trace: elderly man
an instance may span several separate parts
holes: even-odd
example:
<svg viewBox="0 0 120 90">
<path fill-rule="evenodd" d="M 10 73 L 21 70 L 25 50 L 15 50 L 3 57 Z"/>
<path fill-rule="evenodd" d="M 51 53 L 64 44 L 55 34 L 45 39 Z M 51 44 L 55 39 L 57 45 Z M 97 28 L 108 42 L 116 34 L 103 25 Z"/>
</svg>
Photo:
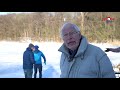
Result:
<svg viewBox="0 0 120 90">
<path fill-rule="evenodd" d="M 65 23 L 61 29 L 61 37 L 64 42 L 62 46 L 60 47 L 58 51 L 62 52 L 60 63 L 61 74 L 60 77 L 63 78 L 115 78 L 115 74 L 111 63 L 109 59 L 105 53 L 98 47 L 90 44 L 88 43 L 86 38 L 82 35 L 81 34 L 80 30 L 77 25 L 73 24 L 68 22 L 69 23 Z"/>
</svg>

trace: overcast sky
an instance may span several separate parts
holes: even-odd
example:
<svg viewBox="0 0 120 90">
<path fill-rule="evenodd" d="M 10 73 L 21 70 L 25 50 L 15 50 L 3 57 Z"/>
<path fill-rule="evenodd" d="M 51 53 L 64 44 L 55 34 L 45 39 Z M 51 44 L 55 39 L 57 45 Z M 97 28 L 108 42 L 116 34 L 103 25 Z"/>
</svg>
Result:
<svg viewBox="0 0 120 90">
<path fill-rule="evenodd" d="M 32 13 L 30 12 L 0 12 L 0 15 L 12 14 L 13 13 L 19 14 L 20 13 Z"/>
</svg>

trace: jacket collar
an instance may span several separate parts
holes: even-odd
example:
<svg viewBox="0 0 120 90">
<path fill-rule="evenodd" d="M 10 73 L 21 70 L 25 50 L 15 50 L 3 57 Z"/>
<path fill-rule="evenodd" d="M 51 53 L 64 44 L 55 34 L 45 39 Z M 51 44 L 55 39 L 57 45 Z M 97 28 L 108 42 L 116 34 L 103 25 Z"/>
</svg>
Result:
<svg viewBox="0 0 120 90">
<path fill-rule="evenodd" d="M 82 38 L 80 45 L 76 54 L 75 57 L 79 56 L 83 57 L 86 49 L 87 49 L 88 44 L 87 40 L 83 35 Z"/>
<path fill-rule="evenodd" d="M 69 51 L 67 47 L 66 47 L 64 43 L 63 42 L 62 46 L 57 50 L 67 55 L 69 55 Z"/>
</svg>

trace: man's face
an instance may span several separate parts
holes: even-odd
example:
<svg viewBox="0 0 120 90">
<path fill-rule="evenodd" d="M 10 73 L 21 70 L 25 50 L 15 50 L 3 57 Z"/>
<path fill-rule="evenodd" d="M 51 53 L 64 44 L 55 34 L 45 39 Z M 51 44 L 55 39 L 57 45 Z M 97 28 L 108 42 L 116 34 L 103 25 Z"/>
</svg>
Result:
<svg viewBox="0 0 120 90">
<path fill-rule="evenodd" d="M 32 51 L 35 51 L 35 47 L 31 47 Z"/>
<path fill-rule="evenodd" d="M 73 29 L 73 28 L 68 27 L 64 29 L 62 33 L 63 35 L 63 39 L 64 43 L 66 46 L 68 48 L 72 50 L 75 50 L 79 45 L 80 40 L 81 36 L 81 34 Z"/>
</svg>

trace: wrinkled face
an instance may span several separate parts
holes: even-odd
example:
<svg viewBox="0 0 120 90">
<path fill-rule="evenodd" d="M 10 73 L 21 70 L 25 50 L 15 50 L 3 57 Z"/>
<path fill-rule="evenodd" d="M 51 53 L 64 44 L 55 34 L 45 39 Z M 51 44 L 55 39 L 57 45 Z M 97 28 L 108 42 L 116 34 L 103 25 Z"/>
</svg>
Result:
<svg viewBox="0 0 120 90">
<path fill-rule="evenodd" d="M 79 46 L 81 35 L 79 31 L 78 33 L 75 29 L 74 31 L 74 28 L 66 27 L 68 28 L 64 28 L 62 32 L 64 44 L 66 45 L 66 47 L 72 50 L 74 50 Z"/>
</svg>

